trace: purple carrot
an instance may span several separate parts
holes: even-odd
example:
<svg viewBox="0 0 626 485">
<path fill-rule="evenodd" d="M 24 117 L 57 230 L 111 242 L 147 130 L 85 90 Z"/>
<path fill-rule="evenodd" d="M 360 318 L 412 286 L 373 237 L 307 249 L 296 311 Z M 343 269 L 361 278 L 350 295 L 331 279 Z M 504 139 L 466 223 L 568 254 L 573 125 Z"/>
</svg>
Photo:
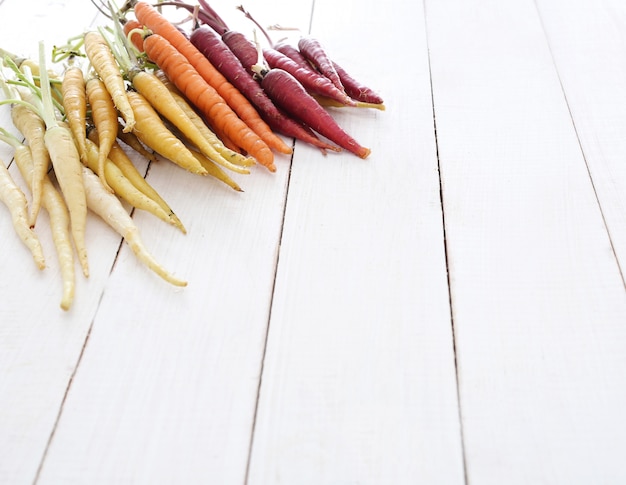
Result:
<svg viewBox="0 0 626 485">
<path fill-rule="evenodd" d="M 372 150 L 362 146 L 352 137 L 342 129 L 332 117 L 302 86 L 297 79 L 287 72 L 281 69 L 266 69 L 262 66 L 256 64 L 255 69 L 262 79 L 261 84 L 263 88 L 279 107 L 295 118 L 300 120 L 318 133 L 345 149 L 362 158 L 367 158 Z"/>
<path fill-rule="evenodd" d="M 316 67 L 320 73 L 327 77 L 339 90 L 345 90 L 341 81 L 334 67 L 331 59 L 322 45 L 317 39 L 310 37 L 301 37 L 298 42 L 298 48 L 302 55 Z"/>
<path fill-rule="evenodd" d="M 320 139 L 313 133 L 278 109 L 259 84 L 244 68 L 237 58 L 214 30 L 206 24 L 194 29 L 190 36 L 190 41 L 222 74 L 231 83 L 256 107 L 260 114 L 273 129 L 283 134 L 311 144 L 323 150 L 328 149 L 338 152 L 339 148 Z"/>
<path fill-rule="evenodd" d="M 285 42 L 281 42 L 274 45 L 273 48 L 277 51 L 281 53 L 290 58 L 303 68 L 315 72 L 317 72 L 306 58 L 302 54 L 297 48 Z"/>
<path fill-rule="evenodd" d="M 362 102 L 380 105 L 384 104 L 382 97 L 372 89 L 362 84 L 351 76 L 348 72 L 335 62 L 333 62 L 334 67 L 341 80 L 347 95 L 353 99 Z"/>
<path fill-rule="evenodd" d="M 357 104 L 346 93 L 340 90 L 327 78 L 316 71 L 309 69 L 302 68 L 296 61 L 282 53 L 272 48 L 267 48 L 263 50 L 264 56 L 268 64 L 272 68 L 280 68 L 290 73 L 302 84 L 305 89 L 311 93 L 317 94 L 328 97 L 343 105 L 350 106 L 354 106 Z"/>
<path fill-rule="evenodd" d="M 259 55 L 257 49 L 254 43 L 241 33 L 236 31 L 227 31 L 222 36 L 223 41 L 237 58 L 243 66 L 249 73 L 253 73 L 251 67 L 259 61 Z"/>
</svg>

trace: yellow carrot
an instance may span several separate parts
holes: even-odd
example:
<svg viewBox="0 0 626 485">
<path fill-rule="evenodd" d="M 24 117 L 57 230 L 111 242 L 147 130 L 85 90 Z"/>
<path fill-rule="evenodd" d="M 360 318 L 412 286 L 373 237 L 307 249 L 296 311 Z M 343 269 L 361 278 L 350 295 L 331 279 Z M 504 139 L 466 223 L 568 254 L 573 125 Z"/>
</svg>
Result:
<svg viewBox="0 0 626 485">
<path fill-rule="evenodd" d="M 112 146 L 116 139 L 119 126 L 118 115 L 112 99 L 103 81 L 98 78 L 90 78 L 86 84 L 86 91 L 89 104 L 91 108 L 91 117 L 94 125 L 96 126 L 98 135 L 99 157 L 97 167 L 94 171 L 99 175 L 103 184 L 107 190 L 112 190 L 108 183 L 104 174 L 104 169 L 107 158 Z"/>
<path fill-rule="evenodd" d="M 87 102 L 86 93 L 86 85 L 83 72 L 78 66 L 71 66 L 65 71 L 61 86 L 62 97 L 63 101 L 64 113 L 78 147 L 79 154 L 84 161 L 86 154 L 85 142 L 86 134 Z"/>
<path fill-rule="evenodd" d="M 136 122 L 134 132 L 141 141 L 156 152 L 183 168 L 193 173 L 202 175 L 206 175 L 207 171 L 195 158 L 181 140 L 176 137 L 165 125 L 158 114 L 144 96 L 134 91 L 128 91 L 128 98 L 135 113 Z"/>
<path fill-rule="evenodd" d="M 122 147 L 115 141 L 109 154 L 109 160 L 115 164 L 123 174 L 134 186 L 148 197 L 156 202 L 169 216 L 174 226 L 178 228 L 184 233 L 186 233 L 186 229 L 178 217 L 167 203 L 153 187 L 148 183 L 144 177 L 138 170 Z M 93 129 L 88 134 L 89 139 L 96 143 L 98 139 L 97 130 Z"/>
<path fill-rule="evenodd" d="M 166 281 L 176 286 L 186 286 L 187 282 L 176 277 L 163 268 L 148 251 L 144 245 L 137 227 L 117 197 L 113 194 L 107 191 L 101 183 L 99 177 L 87 167 L 83 167 L 83 175 L 89 209 L 99 216 L 118 233 L 122 236 L 140 261 Z"/>
<path fill-rule="evenodd" d="M 214 162 L 203 154 L 193 149 L 192 148 L 191 152 L 198 160 L 207 171 L 209 175 L 224 183 L 229 186 L 236 191 L 243 192 L 240 186 L 223 170 Z"/>
<path fill-rule="evenodd" d="M 135 115 L 127 96 L 124 80 L 112 51 L 101 33 L 97 31 L 90 31 L 84 34 L 84 43 L 85 51 L 94 69 L 106 86 L 117 109 L 118 109 L 125 121 L 124 131 L 129 132 L 134 128 L 135 122 Z"/>
<path fill-rule="evenodd" d="M 107 182 L 108 187 L 112 188 L 114 194 L 125 200 L 132 206 L 139 209 L 144 210 L 154 215 L 168 224 L 175 225 L 175 222 L 170 218 L 168 213 L 164 211 L 162 207 L 135 187 L 124 175 L 120 169 L 107 157 L 103 171 L 103 175 Z M 89 139 L 86 139 L 86 147 L 87 153 L 86 164 L 94 173 L 99 167 L 99 151 L 97 145 Z"/>
</svg>

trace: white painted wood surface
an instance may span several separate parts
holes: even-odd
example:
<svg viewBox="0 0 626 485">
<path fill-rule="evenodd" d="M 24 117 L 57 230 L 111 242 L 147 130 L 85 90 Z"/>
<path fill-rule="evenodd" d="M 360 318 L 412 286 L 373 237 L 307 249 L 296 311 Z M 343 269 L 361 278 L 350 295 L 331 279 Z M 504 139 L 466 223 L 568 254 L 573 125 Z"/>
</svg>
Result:
<svg viewBox="0 0 626 485">
<path fill-rule="evenodd" d="M 44 214 L 39 227 L 49 266 L 40 273 L 13 232 L 6 209 L 0 208 L 0 483 L 21 484 L 255 484 L 466 484 L 617 484 L 626 481 L 621 459 L 625 453 L 626 297 L 622 272 L 626 259 L 626 42 L 626 6 L 616 0 L 423 1 L 355 2 L 269 0 L 245 5 L 263 23 L 296 26 L 319 37 L 336 59 L 385 95 L 386 112 L 333 110 L 338 121 L 374 152 L 367 161 L 346 154 L 322 156 L 319 151 L 296 143 L 294 157 L 279 157 L 276 175 L 260 169 L 238 180 L 246 190 L 242 195 L 186 173 L 166 162 L 152 165 L 147 176 L 187 225 L 186 236 L 137 210 L 133 215 L 149 248 L 166 267 L 190 282 L 186 289 L 175 289 L 142 267 L 119 238 L 95 217 L 87 222 L 92 275 L 86 281 L 78 274 L 76 300 L 70 313 L 60 311 L 60 277 Z M 39 38 L 52 45 L 89 26 L 104 22 L 89 1 L 40 1 L 34 13 L 17 0 L 0 2 L 0 48 L 34 55 Z M 235 29 L 251 29 L 229 0 L 211 2 Z M 0 126 L 11 127 L 7 108 L 0 106 Z M 0 159 L 9 164 L 12 151 L 0 143 Z"/>
</svg>

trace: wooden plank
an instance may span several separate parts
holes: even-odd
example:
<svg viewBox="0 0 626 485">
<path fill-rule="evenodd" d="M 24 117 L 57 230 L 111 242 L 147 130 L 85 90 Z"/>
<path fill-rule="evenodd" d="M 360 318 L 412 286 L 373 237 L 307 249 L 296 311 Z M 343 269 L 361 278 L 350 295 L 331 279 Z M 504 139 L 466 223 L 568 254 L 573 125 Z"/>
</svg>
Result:
<svg viewBox="0 0 626 485">
<path fill-rule="evenodd" d="M 334 2 L 316 0 L 311 30 L 340 64 L 380 92 L 386 100 L 387 111 L 333 111 L 340 124 L 373 152 L 367 161 L 347 154 L 319 157 L 315 150 L 298 146 L 293 165 L 249 475 L 249 484 L 412 483 L 463 483 L 463 470 L 437 168 L 423 13 L 421 2 L 395 2 L 391 8 L 381 8 L 372 2 Z M 405 42 L 411 44 L 411 62 L 403 62 L 407 53 L 387 47 Z M 381 35 L 393 37 L 392 41 L 379 42 Z"/>
<path fill-rule="evenodd" d="M 623 411 L 626 399 L 622 384 L 626 375 L 624 359 L 626 298 L 620 274 L 535 6 L 532 1 L 502 2 L 428 1 L 426 7 L 442 180 L 464 438 L 469 482 L 482 484 L 561 483 L 616 483 L 624 480 L 621 458 L 625 452 Z M 558 15 L 570 8 L 570 2 L 560 2 Z"/>
<path fill-rule="evenodd" d="M 147 245 L 167 268 L 190 283 L 186 289 L 174 289 L 140 266 L 126 247 L 122 248 L 96 315 L 80 366 L 75 376 L 37 483 L 242 483 L 245 477 L 264 344 L 269 314 L 291 158 L 278 155 L 275 175 L 257 166 L 249 176 L 233 176 L 246 191 L 240 194 L 214 181 L 191 175 L 167 162 L 153 164 L 147 179 L 161 192 L 188 228 L 186 236 L 146 215 L 134 214 Z M 311 6 L 277 1 L 267 3 L 262 13 L 271 19 L 276 11 L 292 17 L 296 23 L 305 22 Z M 233 25 L 244 17 L 235 10 L 235 2 L 210 2 Z M 252 29 L 247 20 L 244 28 Z"/>
<path fill-rule="evenodd" d="M 623 272 L 626 267 L 626 162 L 626 136 L 626 110 L 626 61 L 623 54 L 623 23 L 626 16 L 622 2 L 606 0 L 598 4 L 590 2 L 576 2 L 565 8 L 557 2 L 544 0 L 537 3 L 576 129 L 600 205 L 610 234 L 613 247 Z"/>
</svg>

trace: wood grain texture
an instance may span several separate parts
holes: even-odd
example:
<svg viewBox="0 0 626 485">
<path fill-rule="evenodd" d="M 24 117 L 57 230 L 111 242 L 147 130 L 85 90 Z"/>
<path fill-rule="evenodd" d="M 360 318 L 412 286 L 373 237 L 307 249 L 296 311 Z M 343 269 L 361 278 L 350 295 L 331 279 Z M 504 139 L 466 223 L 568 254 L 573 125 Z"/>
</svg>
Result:
<svg viewBox="0 0 626 485">
<path fill-rule="evenodd" d="M 607 384 L 621 382 L 626 373 L 623 357 L 625 338 L 626 296 L 613 251 L 534 2 L 474 2 L 427 2 L 426 10 L 439 148 L 459 378 L 461 407 L 469 483 L 494 484 L 608 482 L 622 475 L 617 458 L 624 448 L 621 416 L 626 394 L 621 386 Z M 562 1 L 559 9 L 570 8 Z"/>
<path fill-rule="evenodd" d="M 315 3 L 311 34 L 318 37 L 339 64 L 380 90 L 388 108 L 386 112 L 337 110 L 332 113 L 343 127 L 373 150 L 366 161 L 345 155 L 320 157 L 315 150 L 297 146 L 293 164 L 249 476 L 249 484 L 420 483 L 464 483 L 454 368 L 435 142 L 422 5 L 418 2 L 400 2 L 392 10 L 380 9 L 370 2 L 319 2 Z M 411 42 L 412 62 L 402 63 L 403 52 L 389 50 L 372 31 L 395 23 L 395 43 Z M 348 19 L 338 30 L 332 18 Z M 359 39 L 357 44 L 345 39 Z"/>
</svg>

